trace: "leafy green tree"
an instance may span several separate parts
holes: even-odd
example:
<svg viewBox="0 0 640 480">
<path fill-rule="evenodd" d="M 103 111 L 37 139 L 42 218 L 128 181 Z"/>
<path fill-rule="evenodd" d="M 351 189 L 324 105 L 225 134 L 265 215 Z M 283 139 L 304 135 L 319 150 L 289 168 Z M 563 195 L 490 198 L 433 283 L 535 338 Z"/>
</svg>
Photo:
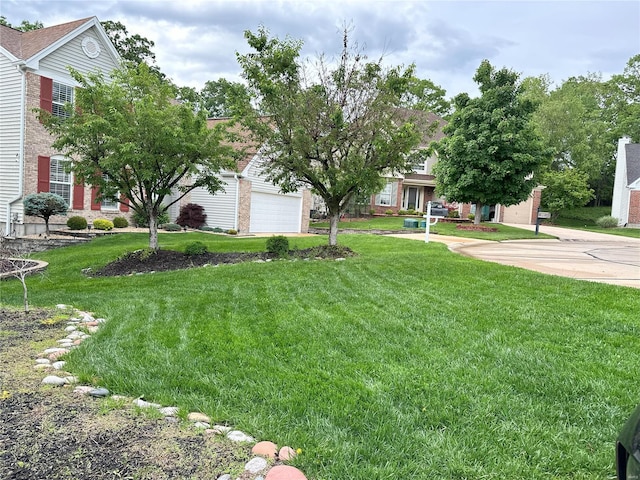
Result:
<svg viewBox="0 0 640 480">
<path fill-rule="evenodd" d="M 338 219 L 352 199 L 364 194 L 372 194 L 382 187 L 381 173 L 405 171 L 410 168 L 409 152 L 419 144 L 422 135 L 412 114 L 398 107 L 413 75 L 412 67 L 406 70 L 398 68 L 384 69 L 380 61 L 370 63 L 364 54 L 348 44 L 348 32 L 344 32 L 342 55 L 332 70 L 320 56 L 311 75 L 299 61 L 301 41 L 271 38 L 267 30 L 261 28 L 256 34 L 246 30 L 245 37 L 255 52 L 237 56 L 250 90 L 258 100 L 258 109 L 246 103 L 235 107 L 245 127 L 250 131 L 255 142 L 260 145 L 264 169 L 268 177 L 286 193 L 306 186 L 325 201 L 330 219 L 329 245 L 337 245 Z"/>
<path fill-rule="evenodd" d="M 557 217 L 558 213 L 565 209 L 576 208 L 586 205 L 593 197 L 593 190 L 589 188 L 588 181 L 588 175 L 573 168 L 568 168 L 560 171 L 552 170 L 548 171 L 543 175 L 542 182 L 545 188 L 542 192 L 541 203 L 542 207 L 552 212 L 553 218 Z"/>
<path fill-rule="evenodd" d="M 65 200 L 59 195 L 53 193 L 43 192 L 42 193 L 32 194 L 26 196 L 23 201 L 24 210 L 24 214 L 30 216 L 35 216 L 43 219 L 45 222 L 46 235 L 49 235 L 49 218 L 55 215 L 66 215 L 69 207 Z"/>
<path fill-rule="evenodd" d="M 590 189 L 594 191 L 596 205 L 611 199 L 613 185 L 612 181 L 613 177 L 615 145 L 614 125 L 604 110 L 604 103 L 607 96 L 607 88 L 598 75 L 591 76 L 570 78 L 559 87 L 546 96 L 533 116 L 533 120 L 536 130 L 544 142 L 553 152 L 552 160 L 549 169 L 553 171 L 561 171 L 567 169 L 574 169 L 586 174 L 588 181 L 584 195 Z"/>
<path fill-rule="evenodd" d="M 460 94 L 454 98 L 455 111 L 444 131 L 447 137 L 433 145 L 439 156 L 434 168 L 438 190 L 450 201 L 475 203 L 477 213 L 486 205 L 499 203 L 506 206 L 516 204 L 526 199 L 538 182 L 537 173 L 548 160 L 548 152 L 542 145 L 532 126 L 530 119 L 536 107 L 535 102 L 523 96 L 517 74 L 505 68 L 497 70 L 485 59 L 479 67 L 473 79 L 479 85 L 481 97 L 471 99 L 466 93 Z M 475 215 L 475 223 L 481 223 L 481 214 Z"/>
<path fill-rule="evenodd" d="M 100 74 L 89 74 L 85 76 L 74 70 L 70 72 L 81 87 L 77 91 L 75 106 L 66 105 L 70 117 L 62 120 L 40 110 L 40 116 L 49 132 L 55 136 L 54 148 L 71 156 L 71 169 L 79 179 L 99 188 L 99 199 L 108 199 L 128 204 L 138 214 L 149 218 L 150 248 L 158 250 L 158 215 L 167 207 L 177 202 L 196 187 L 205 187 L 213 194 L 221 188 L 221 182 L 217 174 L 222 168 L 232 168 L 238 152 L 227 142 L 226 125 L 220 125 L 208 130 L 205 112 L 197 113 L 189 103 L 175 103 L 172 87 L 152 73 L 145 63 L 113 71 L 110 82 Z"/>
<path fill-rule="evenodd" d="M 25 32 L 40 29 L 44 27 L 42 22 L 40 21 L 31 22 L 27 20 L 23 20 L 19 26 L 14 26 L 10 24 L 4 16 L 0 16 L 0 25 L 2 25 L 16 29 Z"/>
<path fill-rule="evenodd" d="M 152 72 L 160 78 L 164 78 L 164 75 L 155 64 L 156 60 L 155 54 L 152 50 L 156 43 L 138 34 L 130 35 L 125 25 L 118 21 L 107 21 L 100 22 L 111 41 L 123 60 L 135 64 L 146 63 Z"/>
<path fill-rule="evenodd" d="M 416 77 L 412 77 L 409 82 L 409 86 L 408 90 L 403 96 L 402 101 L 402 105 L 407 108 L 425 111 L 434 113 L 446 119 L 451 112 L 452 103 L 445 98 L 446 92 L 443 88 L 435 84 L 430 79 L 420 79 Z"/>
<path fill-rule="evenodd" d="M 622 74 L 614 75 L 607 84 L 609 88 L 609 95 L 606 102 L 608 116 L 614 124 L 615 128 L 614 132 L 616 137 L 629 136 L 633 142 L 640 142 L 640 53 L 629 59 Z"/>
<path fill-rule="evenodd" d="M 210 117 L 229 117 L 233 115 L 233 105 L 240 103 L 246 104 L 250 102 L 250 95 L 247 88 L 244 84 L 237 82 L 232 82 L 220 77 L 217 81 L 207 81 L 200 93 L 202 100 L 202 107 L 206 109 Z"/>
</svg>

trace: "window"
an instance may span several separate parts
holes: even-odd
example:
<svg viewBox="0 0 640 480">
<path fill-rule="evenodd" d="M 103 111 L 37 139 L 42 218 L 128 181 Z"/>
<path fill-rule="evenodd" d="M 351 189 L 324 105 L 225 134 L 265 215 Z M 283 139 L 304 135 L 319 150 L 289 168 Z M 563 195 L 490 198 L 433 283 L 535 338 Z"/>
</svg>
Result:
<svg viewBox="0 0 640 480">
<path fill-rule="evenodd" d="M 376 195 L 375 200 L 376 205 L 385 206 L 396 206 L 397 202 L 397 194 L 398 182 L 387 182 L 384 188 L 381 192 Z"/>
<path fill-rule="evenodd" d="M 74 97 L 74 88 L 54 81 L 53 83 L 52 104 L 52 114 L 57 117 L 64 118 L 68 118 L 69 116 L 64 107 L 66 103 L 73 103 Z"/>
<path fill-rule="evenodd" d="M 67 160 L 53 157 L 50 161 L 50 173 L 49 192 L 59 195 L 66 201 L 68 205 L 71 205 L 71 174 L 65 171 L 65 168 L 67 164 Z"/>
<path fill-rule="evenodd" d="M 119 204 L 115 199 L 109 198 L 103 198 L 101 202 L 101 209 L 108 210 L 117 210 L 119 206 Z M 106 174 L 102 174 L 103 178 L 105 181 L 109 181 L 109 176 Z"/>
</svg>

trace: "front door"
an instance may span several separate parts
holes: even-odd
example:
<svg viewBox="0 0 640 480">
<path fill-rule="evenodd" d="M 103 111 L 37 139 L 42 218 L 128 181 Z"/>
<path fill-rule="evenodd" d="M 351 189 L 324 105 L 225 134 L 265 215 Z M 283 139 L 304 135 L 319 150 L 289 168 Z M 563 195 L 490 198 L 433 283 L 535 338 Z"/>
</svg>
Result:
<svg viewBox="0 0 640 480">
<path fill-rule="evenodd" d="M 409 186 L 406 190 L 405 195 L 405 203 L 404 208 L 407 210 L 419 210 L 419 192 L 418 187 Z"/>
</svg>

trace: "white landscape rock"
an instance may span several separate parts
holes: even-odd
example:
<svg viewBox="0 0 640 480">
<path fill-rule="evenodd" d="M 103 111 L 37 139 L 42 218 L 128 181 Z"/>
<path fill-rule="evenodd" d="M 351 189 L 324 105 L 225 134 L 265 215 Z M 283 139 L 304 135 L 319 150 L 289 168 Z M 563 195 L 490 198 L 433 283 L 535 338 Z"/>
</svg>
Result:
<svg viewBox="0 0 640 480">
<path fill-rule="evenodd" d="M 261 471 L 266 468 L 268 464 L 267 460 L 261 457 L 255 457 L 248 462 L 245 466 L 245 471 L 252 473 L 257 473 Z"/>
<path fill-rule="evenodd" d="M 47 376 L 42 380 L 42 384 L 47 385 L 58 386 L 62 386 L 68 383 L 69 383 L 67 379 L 52 375 L 48 376 Z"/>
<path fill-rule="evenodd" d="M 227 438 L 235 442 L 255 442 L 254 438 L 241 431 L 236 430 L 232 430 L 227 433 Z"/>
</svg>

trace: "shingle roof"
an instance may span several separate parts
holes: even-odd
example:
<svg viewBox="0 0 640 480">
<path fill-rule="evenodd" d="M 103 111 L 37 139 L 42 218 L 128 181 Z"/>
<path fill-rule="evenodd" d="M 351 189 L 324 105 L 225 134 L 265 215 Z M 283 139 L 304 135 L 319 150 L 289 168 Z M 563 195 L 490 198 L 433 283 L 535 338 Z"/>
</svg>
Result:
<svg viewBox="0 0 640 480">
<path fill-rule="evenodd" d="M 19 31 L 12 28 L 0 25 L 0 45 L 13 55 L 19 59 L 25 60 L 34 56 L 77 28 L 91 20 L 93 17 L 89 17 L 50 27 L 24 32 Z"/>
<path fill-rule="evenodd" d="M 625 144 L 625 150 L 627 173 L 627 184 L 631 184 L 640 179 L 640 144 Z"/>
</svg>

